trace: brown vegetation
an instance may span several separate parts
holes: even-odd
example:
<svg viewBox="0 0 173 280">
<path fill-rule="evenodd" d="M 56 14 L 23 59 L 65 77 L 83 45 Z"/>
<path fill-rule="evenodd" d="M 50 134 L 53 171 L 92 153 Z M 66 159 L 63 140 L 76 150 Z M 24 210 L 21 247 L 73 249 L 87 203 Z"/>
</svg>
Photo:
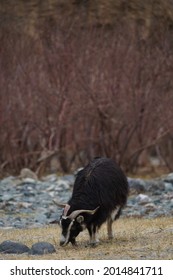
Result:
<svg viewBox="0 0 173 280">
<path fill-rule="evenodd" d="M 173 68 L 172 39 L 170 35 L 172 31 L 173 17 L 168 1 L 142 1 L 113 1 L 50 1 L 39 1 L 39 6 L 36 0 L 27 4 L 22 1 L 7 6 L 8 0 L 0 3 L 0 12 L 4 15 L 0 31 L 0 82 L 1 86 L 0 99 L 0 172 L 6 172 L 19 173 L 22 167 L 28 167 L 40 173 L 55 157 L 58 163 L 58 169 L 68 173 L 72 168 L 85 164 L 87 160 L 95 156 L 102 155 L 115 158 L 120 165 L 127 171 L 134 172 L 143 162 L 144 154 L 147 155 L 144 164 L 148 163 L 148 155 L 155 155 L 161 159 L 169 170 L 173 170 L 173 129 L 172 125 L 173 113 L 173 82 L 172 78 Z"/>
<path fill-rule="evenodd" d="M 11 259 L 19 259 L 17 260 L 25 259 L 34 260 L 51 259 L 88 260 L 106 259 L 110 260 L 121 259 L 125 260 L 130 259 L 145 259 L 143 260 L 152 259 L 156 260 L 159 259 L 173 260 L 173 247 L 172 249 L 173 242 L 172 237 L 173 235 L 172 218 L 163 218 L 152 219 L 122 218 L 113 224 L 115 237 L 112 241 L 107 240 L 107 233 L 106 226 L 103 226 L 100 230 L 100 244 L 96 247 L 87 246 L 88 242 L 88 233 L 86 230 L 77 237 L 79 247 L 75 248 L 70 244 L 65 247 L 61 247 L 59 244 L 60 228 L 57 226 L 50 226 L 42 228 L 28 229 L 11 229 L 6 230 L 2 229 L 0 231 L 1 242 L 7 240 L 11 240 L 24 243 L 31 248 L 32 245 L 37 242 L 44 241 L 49 242 L 55 246 L 56 252 L 57 253 L 40 256 L 33 256 L 25 254 L 17 255 L 0 254 L 0 259 L 8 260 Z"/>
</svg>

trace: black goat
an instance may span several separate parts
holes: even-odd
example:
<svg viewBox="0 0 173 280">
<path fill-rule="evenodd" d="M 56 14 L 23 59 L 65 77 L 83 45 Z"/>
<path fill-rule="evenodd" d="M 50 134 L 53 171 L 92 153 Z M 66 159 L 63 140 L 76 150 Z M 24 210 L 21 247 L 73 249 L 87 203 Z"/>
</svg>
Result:
<svg viewBox="0 0 173 280">
<path fill-rule="evenodd" d="M 106 158 L 95 158 L 83 169 L 77 174 L 73 190 L 72 196 L 66 205 L 55 202 L 57 205 L 64 208 L 63 213 L 60 219 L 60 224 L 62 228 L 62 233 L 59 245 L 64 246 L 70 242 L 74 245 L 75 243 L 75 239 L 80 232 L 87 228 L 90 236 L 90 243 L 93 244 L 97 243 L 96 234 L 100 226 L 106 221 L 107 221 L 108 238 L 112 238 L 112 222 L 117 219 L 120 215 L 122 207 L 126 204 L 128 193 L 128 184 L 127 179 L 120 167 L 116 163 L 114 160 Z"/>
</svg>

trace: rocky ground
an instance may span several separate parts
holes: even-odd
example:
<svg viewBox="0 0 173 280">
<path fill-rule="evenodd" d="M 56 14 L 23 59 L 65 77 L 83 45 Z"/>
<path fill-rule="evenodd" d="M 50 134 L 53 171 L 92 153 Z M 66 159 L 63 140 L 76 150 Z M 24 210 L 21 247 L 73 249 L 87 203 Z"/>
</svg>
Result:
<svg viewBox="0 0 173 280">
<path fill-rule="evenodd" d="M 19 228 L 38 227 L 50 223 L 55 220 L 59 219 L 62 210 L 60 209 L 54 204 L 53 199 L 66 202 L 70 196 L 72 191 L 72 187 L 75 179 L 74 175 L 57 176 L 55 173 L 39 180 L 30 177 L 24 178 L 11 176 L 3 179 L 0 182 L 0 228 Z M 130 189 L 130 193 L 127 205 L 124 209 L 122 215 L 128 217 L 141 217 L 152 218 L 164 216 L 172 216 L 173 212 L 173 173 L 172 173 L 165 176 L 151 180 L 147 180 L 128 178 Z"/>
</svg>

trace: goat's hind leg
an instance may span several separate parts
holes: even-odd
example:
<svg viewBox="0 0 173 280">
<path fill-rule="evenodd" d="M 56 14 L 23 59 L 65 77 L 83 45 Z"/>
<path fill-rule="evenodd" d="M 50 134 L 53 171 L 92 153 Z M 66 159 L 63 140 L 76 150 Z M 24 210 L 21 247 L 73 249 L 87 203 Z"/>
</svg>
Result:
<svg viewBox="0 0 173 280">
<path fill-rule="evenodd" d="M 119 217 L 121 213 L 121 207 L 116 207 L 115 210 L 113 210 L 107 220 L 107 227 L 108 239 L 112 239 L 113 238 L 112 225 L 113 221 L 119 218 Z"/>
</svg>

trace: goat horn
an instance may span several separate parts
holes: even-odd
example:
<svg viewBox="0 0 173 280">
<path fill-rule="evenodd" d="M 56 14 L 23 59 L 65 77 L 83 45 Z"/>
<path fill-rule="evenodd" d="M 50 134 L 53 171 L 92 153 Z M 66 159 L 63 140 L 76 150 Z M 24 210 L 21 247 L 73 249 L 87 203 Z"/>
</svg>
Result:
<svg viewBox="0 0 173 280">
<path fill-rule="evenodd" d="M 54 203 L 61 208 L 65 208 L 67 204 L 65 203 L 58 202 L 57 200 L 53 200 Z"/>
<path fill-rule="evenodd" d="M 61 203 L 55 200 L 52 201 L 58 206 L 62 208 L 64 208 L 64 216 L 67 216 L 67 213 L 70 208 L 70 205 L 68 204 Z"/>
<path fill-rule="evenodd" d="M 73 219 L 75 219 L 79 214 L 83 213 L 87 213 L 91 215 L 96 214 L 94 213 L 98 210 L 99 206 L 93 210 L 83 210 L 85 209 L 81 210 L 76 210 L 71 213 L 68 217 L 68 218 Z"/>
</svg>

